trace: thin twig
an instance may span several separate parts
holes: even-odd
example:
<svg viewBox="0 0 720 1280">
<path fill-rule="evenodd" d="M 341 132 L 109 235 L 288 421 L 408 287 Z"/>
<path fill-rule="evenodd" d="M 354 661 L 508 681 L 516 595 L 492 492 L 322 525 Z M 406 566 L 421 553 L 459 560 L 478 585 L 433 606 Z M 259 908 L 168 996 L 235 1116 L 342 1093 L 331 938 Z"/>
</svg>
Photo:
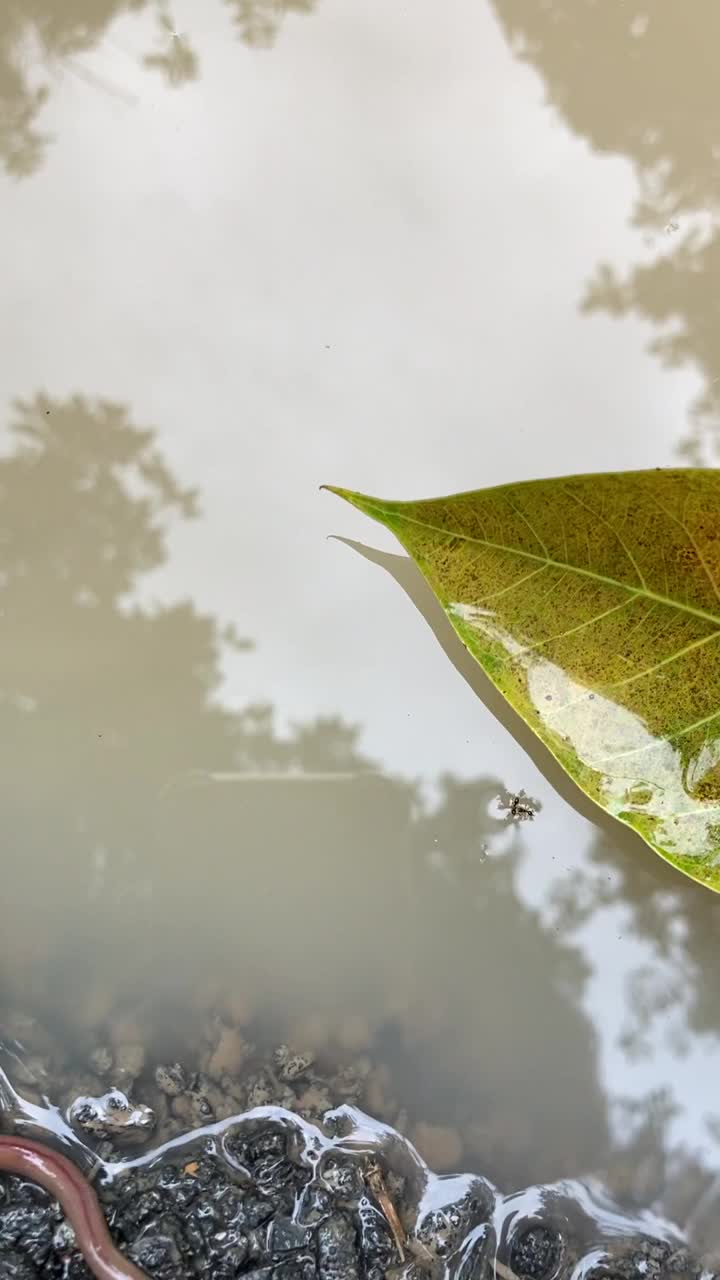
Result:
<svg viewBox="0 0 720 1280">
<path fill-rule="evenodd" d="M 406 1235 L 398 1214 L 388 1192 L 380 1165 L 376 1162 L 371 1162 L 365 1168 L 365 1179 L 369 1189 L 377 1201 L 389 1226 L 401 1263 L 405 1261 Z"/>
</svg>

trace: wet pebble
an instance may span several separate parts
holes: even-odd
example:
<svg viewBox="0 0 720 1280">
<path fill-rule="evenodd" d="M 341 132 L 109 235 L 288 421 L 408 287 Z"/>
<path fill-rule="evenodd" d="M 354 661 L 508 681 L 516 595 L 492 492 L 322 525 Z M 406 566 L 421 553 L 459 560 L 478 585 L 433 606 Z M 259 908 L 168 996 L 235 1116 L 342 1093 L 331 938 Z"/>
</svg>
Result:
<svg viewBox="0 0 720 1280">
<path fill-rule="evenodd" d="M 321 1280 L 359 1280 L 361 1273 L 361 1266 L 356 1228 L 348 1216 L 336 1213 L 320 1224 L 318 1228 L 318 1274 Z"/>
<path fill-rule="evenodd" d="M 177 1097 L 181 1095 L 187 1090 L 188 1084 L 187 1074 L 180 1063 L 172 1064 L 157 1064 L 154 1073 L 155 1082 L 162 1093 L 169 1097 Z"/>
<path fill-rule="evenodd" d="M 151 1108 L 142 1103 L 133 1104 L 121 1090 L 113 1089 L 100 1096 L 82 1095 L 73 1101 L 68 1110 L 68 1121 L 78 1133 L 91 1138 L 108 1139 L 126 1144 L 146 1141 L 153 1133 L 155 1126 L 155 1115 Z"/>
<path fill-rule="evenodd" d="M 287 1082 L 294 1082 L 305 1076 L 314 1063 L 315 1059 L 314 1055 L 310 1050 L 300 1051 L 291 1050 L 287 1045 L 283 1044 L 276 1048 L 273 1055 L 276 1069 L 280 1079 Z"/>
</svg>

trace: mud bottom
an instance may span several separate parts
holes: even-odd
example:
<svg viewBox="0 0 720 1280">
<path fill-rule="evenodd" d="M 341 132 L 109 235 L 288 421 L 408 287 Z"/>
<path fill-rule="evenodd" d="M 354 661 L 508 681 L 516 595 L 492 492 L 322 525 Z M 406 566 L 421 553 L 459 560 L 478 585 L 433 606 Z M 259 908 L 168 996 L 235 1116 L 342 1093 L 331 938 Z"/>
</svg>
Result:
<svg viewBox="0 0 720 1280">
<path fill-rule="evenodd" d="M 265 1107 L 209 1125 L 130 1161 L 98 1161 L 93 1178 L 113 1236 L 124 1252 L 154 1280 L 178 1280 L 182 1277 L 251 1277 L 256 1280 L 380 1280 L 386 1276 L 416 1280 L 445 1277 L 545 1280 L 574 1275 L 600 1280 L 698 1280 L 703 1271 L 672 1227 L 647 1215 L 629 1218 L 588 1184 L 568 1181 L 502 1197 L 488 1181 L 475 1175 L 439 1176 L 432 1173 L 406 1138 L 352 1107 L 343 1106 L 327 1113 L 316 1126 L 279 1107 Z M 58 1205 L 33 1184 L 9 1176 L 0 1180 L 0 1277 L 5 1280 L 90 1276 Z"/>
<path fill-rule="evenodd" d="M 93 1184 L 116 1245 L 152 1280 L 250 1277 L 254 1280 L 481 1280 L 683 1280 L 710 1280 L 711 1271 L 689 1252 L 680 1232 L 649 1212 L 625 1213 L 591 1181 L 563 1181 L 504 1195 L 481 1173 L 462 1173 L 466 1133 L 408 1114 L 383 1062 L 365 1052 L 319 1053 L 302 1040 L 260 1047 L 242 1030 L 213 1015 L 185 1063 L 153 1060 L 138 1034 L 110 1044 L 91 1034 L 73 1062 L 46 1028 L 32 1018 L 9 1015 L 0 1018 L 0 1132 L 32 1139 L 64 1153 Z M 10 1175 L 0 1176 L 0 1280 L 79 1280 L 90 1275 L 61 1207 L 37 1185 Z"/>
</svg>

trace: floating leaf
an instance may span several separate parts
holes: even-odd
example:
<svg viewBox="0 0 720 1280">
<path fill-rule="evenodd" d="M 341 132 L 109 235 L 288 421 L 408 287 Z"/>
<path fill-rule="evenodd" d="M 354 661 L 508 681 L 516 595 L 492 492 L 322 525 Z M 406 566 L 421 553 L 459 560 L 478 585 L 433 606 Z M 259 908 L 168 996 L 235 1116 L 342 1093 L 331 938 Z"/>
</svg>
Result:
<svg viewBox="0 0 720 1280">
<path fill-rule="evenodd" d="M 574 781 L 601 807 L 636 830 L 663 857 L 691 877 L 720 892 L 720 471 L 691 469 L 591 475 L 525 482 L 419 502 L 384 501 L 334 487 L 330 489 L 389 528 L 418 564 L 461 639 L 504 696 L 543 741 Z"/>
</svg>

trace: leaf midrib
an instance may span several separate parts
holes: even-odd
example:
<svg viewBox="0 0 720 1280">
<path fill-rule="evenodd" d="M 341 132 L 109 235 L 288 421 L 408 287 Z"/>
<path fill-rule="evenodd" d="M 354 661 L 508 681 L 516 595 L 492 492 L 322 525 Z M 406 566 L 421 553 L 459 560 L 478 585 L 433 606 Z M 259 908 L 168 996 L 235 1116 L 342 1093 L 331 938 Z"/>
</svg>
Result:
<svg viewBox="0 0 720 1280">
<path fill-rule="evenodd" d="M 385 524 L 389 519 L 407 522 L 448 537 L 455 537 L 473 544 L 483 546 L 584 576 L 594 581 L 624 590 L 674 609 L 696 616 L 720 629 L 720 617 L 707 610 L 677 601 L 638 585 L 629 585 L 603 574 L 542 555 L 440 527 L 402 512 L 385 508 L 378 503 L 366 498 L 362 502 L 366 510 L 380 513 Z"/>
</svg>

